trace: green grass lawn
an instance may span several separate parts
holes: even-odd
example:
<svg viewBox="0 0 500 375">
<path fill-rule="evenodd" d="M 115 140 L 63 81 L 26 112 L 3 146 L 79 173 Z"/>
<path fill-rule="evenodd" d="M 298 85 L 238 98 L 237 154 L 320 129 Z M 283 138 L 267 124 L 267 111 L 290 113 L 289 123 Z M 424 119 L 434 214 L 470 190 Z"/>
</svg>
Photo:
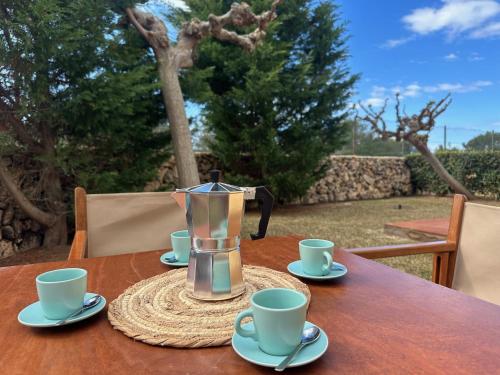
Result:
<svg viewBox="0 0 500 375">
<path fill-rule="evenodd" d="M 384 234 L 384 223 L 395 221 L 449 217 L 451 208 L 452 199 L 447 197 L 402 197 L 388 199 L 322 204 L 306 206 L 302 205 L 275 208 L 272 214 L 268 230 L 268 236 L 274 236 L 296 234 L 308 237 L 328 239 L 333 241 L 338 246 L 346 248 L 408 243 L 413 242 L 408 239 Z M 382 259 L 378 261 L 408 273 L 414 274 L 426 279 L 430 279 L 432 270 L 432 255 L 418 255 L 413 256 Z M 256 231 L 259 215 L 257 211 L 247 212 L 244 227 L 244 238 L 248 238 L 250 231 Z M 397 209 L 400 204 L 402 209 Z"/>
</svg>

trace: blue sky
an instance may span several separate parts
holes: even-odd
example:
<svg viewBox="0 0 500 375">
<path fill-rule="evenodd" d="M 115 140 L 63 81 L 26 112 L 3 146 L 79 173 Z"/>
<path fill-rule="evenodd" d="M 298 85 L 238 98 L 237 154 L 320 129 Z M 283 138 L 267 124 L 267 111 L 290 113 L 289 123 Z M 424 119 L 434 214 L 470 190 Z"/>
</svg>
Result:
<svg viewBox="0 0 500 375">
<path fill-rule="evenodd" d="M 356 101 L 372 104 L 376 110 L 387 97 L 394 98 L 395 92 L 400 92 L 408 113 L 418 111 L 429 99 L 439 99 L 448 93 L 452 93 L 453 103 L 438 120 L 438 127 L 432 133 L 429 143 L 433 149 L 443 142 L 443 124 L 448 128 L 448 143 L 456 147 L 476 135 L 488 130 L 500 131 L 500 2 L 492 0 L 423 0 L 416 1 L 386 0 L 382 1 L 362 0 L 338 0 L 343 17 L 349 23 L 348 28 L 351 35 L 349 43 L 351 58 L 349 64 L 354 72 L 362 73 L 362 77 L 357 87 Z M 394 120 L 394 102 L 389 102 L 387 120 Z"/>
<path fill-rule="evenodd" d="M 349 64 L 353 72 L 362 74 L 356 89 L 356 95 L 353 101 L 372 105 L 375 110 L 381 106 L 386 98 L 390 98 L 386 118 L 389 124 L 394 120 L 394 98 L 396 91 L 402 95 L 402 104 L 409 114 L 417 112 L 431 99 L 438 100 L 450 92 L 454 103 L 438 118 L 437 125 L 429 140 L 429 146 L 433 149 L 443 144 L 444 124 L 448 127 L 447 146 L 459 147 L 469 139 L 486 131 L 494 130 L 500 132 L 500 20 L 500 1 L 490 0 L 336 0 L 344 20 L 348 22 L 350 58 Z M 175 6 L 183 6 L 182 0 L 151 0 L 151 3 L 168 3 Z M 195 115 L 199 110 L 196 106 L 188 105 L 188 115 Z"/>
</svg>

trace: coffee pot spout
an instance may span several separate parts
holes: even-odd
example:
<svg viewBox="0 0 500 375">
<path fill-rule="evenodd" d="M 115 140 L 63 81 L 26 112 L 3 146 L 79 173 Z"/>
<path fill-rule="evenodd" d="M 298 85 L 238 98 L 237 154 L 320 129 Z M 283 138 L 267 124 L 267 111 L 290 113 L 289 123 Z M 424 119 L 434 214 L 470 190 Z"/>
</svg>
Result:
<svg viewBox="0 0 500 375">
<path fill-rule="evenodd" d="M 183 192 L 176 191 L 171 193 L 171 197 L 176 201 L 179 206 L 185 210 L 186 209 L 185 202 L 185 194 L 187 193 Z"/>
</svg>

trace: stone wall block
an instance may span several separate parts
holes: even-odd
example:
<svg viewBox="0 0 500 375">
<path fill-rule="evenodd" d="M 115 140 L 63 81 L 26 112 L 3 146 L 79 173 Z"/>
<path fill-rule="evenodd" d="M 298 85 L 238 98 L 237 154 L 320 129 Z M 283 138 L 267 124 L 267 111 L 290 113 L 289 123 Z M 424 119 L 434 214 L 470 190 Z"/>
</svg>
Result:
<svg viewBox="0 0 500 375">
<path fill-rule="evenodd" d="M 0 258 L 7 257 L 15 254 L 17 248 L 13 242 L 6 240 L 1 239 L 3 240 L 0 240 Z"/>
<path fill-rule="evenodd" d="M 11 223 L 14 217 L 15 213 L 13 206 L 8 206 L 6 210 L 5 210 L 3 214 L 2 223 L 3 225 L 7 225 Z"/>
</svg>

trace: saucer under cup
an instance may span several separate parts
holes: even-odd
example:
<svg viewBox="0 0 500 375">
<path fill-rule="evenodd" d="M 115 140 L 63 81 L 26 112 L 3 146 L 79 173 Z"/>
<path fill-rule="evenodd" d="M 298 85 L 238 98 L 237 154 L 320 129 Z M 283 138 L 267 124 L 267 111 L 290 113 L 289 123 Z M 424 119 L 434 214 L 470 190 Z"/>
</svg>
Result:
<svg viewBox="0 0 500 375">
<path fill-rule="evenodd" d="M 191 248 L 191 238 L 188 230 L 182 230 L 176 231 L 171 233 L 171 242 L 173 251 L 176 258 L 178 262 L 187 263 L 189 259 L 189 256 Z"/>
<path fill-rule="evenodd" d="M 85 294 L 87 289 L 87 270 L 79 268 L 65 268 L 46 272 L 36 277 L 36 286 L 42 312 L 47 319 L 64 319 L 71 314 L 78 310 L 83 306 Z"/>
<path fill-rule="evenodd" d="M 175 255 L 173 251 L 170 251 L 165 253 L 160 256 L 160 261 L 164 264 L 174 267 L 184 267 L 188 266 L 188 262 L 181 262 L 177 260 L 176 261 Z"/>
<path fill-rule="evenodd" d="M 295 290 L 283 288 L 271 288 L 261 290 L 253 294 L 250 300 L 251 308 L 239 313 L 235 321 L 235 330 L 240 337 L 251 338 L 258 343 L 259 348 L 265 353 L 276 356 L 287 355 L 293 351 L 301 341 L 301 337 L 306 317 L 307 307 L 307 299 L 304 294 Z M 255 329 L 242 328 L 241 324 L 242 320 L 248 317 L 252 317 Z"/>
<path fill-rule="evenodd" d="M 333 262 L 330 271 L 328 275 L 315 276 L 305 273 L 303 269 L 301 259 L 296 261 L 292 262 L 287 266 L 287 270 L 292 274 L 299 277 L 312 280 L 323 281 L 335 279 L 340 278 L 347 274 L 348 270 L 346 266 L 342 264 L 337 262 Z"/>
<path fill-rule="evenodd" d="M 315 276 L 321 276 L 328 275 L 333 262 L 333 255 L 334 243 L 328 240 L 316 239 L 306 239 L 299 242 L 299 251 L 303 269 L 305 273 Z"/>
<path fill-rule="evenodd" d="M 276 356 L 265 353 L 259 347 L 257 342 L 250 338 L 241 337 L 235 332 L 232 338 L 232 346 L 236 353 L 245 360 L 257 365 L 274 368 L 280 364 L 285 357 L 286 356 Z M 312 362 L 318 359 L 327 351 L 329 342 L 326 333 L 319 327 L 321 335 L 317 341 L 306 346 L 297 354 L 287 367 L 293 367 L 302 366 Z M 254 327 L 253 322 L 249 322 L 243 325 L 243 329 L 251 329 Z M 304 327 L 305 328 L 313 327 L 313 324 L 306 321 Z"/>
<path fill-rule="evenodd" d="M 67 318 L 63 324 L 59 323 L 61 319 L 47 319 L 44 315 L 41 308 L 40 301 L 31 304 L 19 312 L 18 317 L 18 322 L 26 326 L 40 328 L 45 328 L 58 327 L 78 322 L 89 318 L 97 314 L 105 308 L 106 304 L 106 299 L 102 295 L 100 302 L 96 305 L 88 309 L 83 311 L 79 314 L 69 318 Z M 85 293 L 85 301 L 97 295 L 94 293 Z"/>
</svg>

